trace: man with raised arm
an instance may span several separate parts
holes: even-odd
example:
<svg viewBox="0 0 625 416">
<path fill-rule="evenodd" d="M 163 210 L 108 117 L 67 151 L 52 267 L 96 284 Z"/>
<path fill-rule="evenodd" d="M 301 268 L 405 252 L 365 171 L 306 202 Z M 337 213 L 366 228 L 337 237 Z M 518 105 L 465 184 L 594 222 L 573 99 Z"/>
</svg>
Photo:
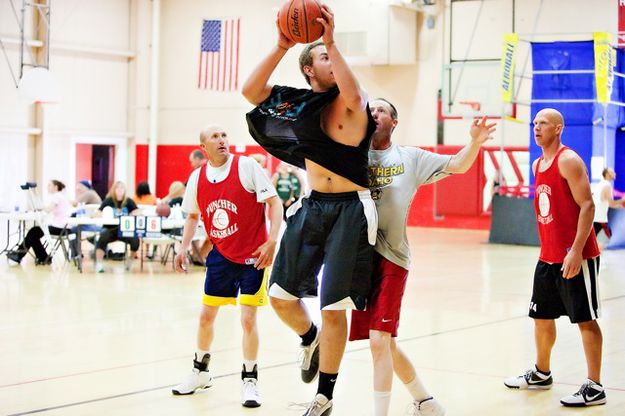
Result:
<svg viewBox="0 0 625 416">
<path fill-rule="evenodd" d="M 485 118 L 473 120 L 470 130 L 471 141 L 455 155 L 440 155 L 415 147 L 401 146 L 392 142 L 392 135 L 399 121 L 396 107 L 386 99 L 379 98 L 369 102 L 370 109 L 377 126 L 374 133 L 369 154 L 369 184 L 378 212 L 378 226 L 373 265 L 372 288 L 366 311 L 352 311 L 350 340 L 369 339 L 373 361 L 374 375 L 374 416 L 387 416 L 390 408 L 391 390 L 394 371 L 410 393 L 413 399 L 408 414 L 418 416 L 444 416 L 444 410 L 440 403 L 430 395 L 418 376 L 412 363 L 395 342 L 399 326 L 401 305 L 410 266 L 410 250 L 406 233 L 406 222 L 411 203 L 419 187 L 445 178 L 452 174 L 463 174 L 471 167 L 479 153 L 480 147 L 488 140 L 495 129 L 495 123 L 488 124 Z"/>
<path fill-rule="evenodd" d="M 247 115 L 248 126 L 254 139 L 270 153 L 281 160 L 306 170 L 311 192 L 290 207 L 287 216 L 287 225 L 271 275 L 269 293 L 272 306 L 282 321 L 301 337 L 301 376 L 304 381 L 310 383 L 320 374 L 317 393 L 304 416 L 327 416 L 332 412 L 333 393 L 347 337 L 346 309 L 364 309 L 370 288 L 371 256 L 377 228 L 377 214 L 367 186 L 368 149 L 375 126 L 367 105 L 367 97 L 334 42 L 334 17 L 329 7 L 322 5 L 323 17 L 317 20 L 325 27 L 322 41 L 307 45 L 299 57 L 300 69 L 311 89 L 269 85 L 269 78 L 283 57 L 294 44 L 278 30 L 278 42 L 252 73 L 243 87 L 243 94 L 256 108 Z M 319 329 L 312 321 L 301 298 L 317 296 L 320 291 L 322 325 Z M 324 271 L 319 291 L 317 277 L 323 264 Z"/>
</svg>

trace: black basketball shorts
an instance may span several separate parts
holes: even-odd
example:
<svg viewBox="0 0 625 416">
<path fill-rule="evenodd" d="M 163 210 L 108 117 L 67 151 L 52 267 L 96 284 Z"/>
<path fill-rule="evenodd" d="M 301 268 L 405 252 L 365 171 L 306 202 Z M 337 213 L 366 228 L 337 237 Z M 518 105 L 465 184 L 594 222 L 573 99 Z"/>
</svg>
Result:
<svg viewBox="0 0 625 416">
<path fill-rule="evenodd" d="M 563 279 L 561 269 L 563 264 L 551 264 L 540 261 L 537 264 L 534 276 L 533 292 L 529 310 L 529 317 L 539 319 L 555 319 L 564 315 L 568 316 L 572 323 L 586 322 L 597 319 L 600 315 L 600 302 L 598 281 L 600 258 L 583 260 L 581 269 L 578 275 L 570 279 Z"/>
<path fill-rule="evenodd" d="M 289 208 L 286 227 L 272 271 L 270 282 L 269 295 L 275 298 L 290 300 L 318 296 L 318 275 L 323 265 L 323 272 L 321 277 L 320 298 L 321 308 L 327 310 L 364 309 L 370 289 L 371 281 L 372 256 L 377 230 L 377 212 L 369 191 L 339 193 L 323 193 L 312 191 L 309 197 L 305 197 Z"/>
</svg>

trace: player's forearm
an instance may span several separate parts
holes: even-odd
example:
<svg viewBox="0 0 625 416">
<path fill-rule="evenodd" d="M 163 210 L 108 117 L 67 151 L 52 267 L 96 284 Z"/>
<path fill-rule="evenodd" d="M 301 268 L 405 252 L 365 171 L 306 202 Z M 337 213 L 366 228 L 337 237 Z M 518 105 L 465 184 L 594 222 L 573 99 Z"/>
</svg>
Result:
<svg viewBox="0 0 625 416">
<path fill-rule="evenodd" d="M 446 172 L 451 173 L 458 173 L 462 174 L 468 171 L 475 161 L 479 153 L 480 145 L 472 141 L 463 148 L 455 155 L 451 159 L 445 169 Z"/>
<path fill-rule="evenodd" d="M 181 244 L 181 251 L 183 252 L 188 250 L 191 242 L 196 231 L 199 218 L 197 214 L 189 214 L 185 221 L 183 232 L 183 236 Z"/>
<path fill-rule="evenodd" d="M 276 45 L 267 56 L 263 59 L 246 80 L 242 88 L 242 94 L 252 104 L 257 105 L 266 99 L 264 92 L 270 78 L 279 63 L 288 50 Z"/>
<path fill-rule="evenodd" d="M 359 84 L 355 76 L 334 42 L 329 45 L 325 45 L 332 64 L 332 71 L 341 95 L 345 101 L 348 108 L 353 111 L 365 110 L 366 106 L 367 98 L 365 93 L 361 89 Z"/>
<path fill-rule="evenodd" d="M 586 201 L 581 204 L 577 227 L 576 236 L 573 244 L 571 250 L 582 252 L 592 228 L 593 221 L 595 208 L 593 203 L 591 199 L 590 201 Z"/>
<path fill-rule="evenodd" d="M 282 220 L 283 216 L 283 207 L 281 202 L 276 195 L 276 197 L 272 197 L 270 202 L 268 202 L 269 206 L 269 212 L 270 228 L 268 238 L 268 240 L 277 241 Z"/>
</svg>

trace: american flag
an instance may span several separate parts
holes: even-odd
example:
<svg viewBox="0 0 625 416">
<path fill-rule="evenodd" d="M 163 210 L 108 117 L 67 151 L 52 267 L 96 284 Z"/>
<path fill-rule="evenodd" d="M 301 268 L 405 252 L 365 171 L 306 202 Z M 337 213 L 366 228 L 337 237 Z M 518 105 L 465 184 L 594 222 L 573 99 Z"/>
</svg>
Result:
<svg viewBox="0 0 625 416">
<path fill-rule="evenodd" d="M 238 80 L 240 25 L 240 18 L 235 19 L 203 20 L 201 39 L 201 47 L 199 61 L 198 88 L 220 91 L 236 91 L 238 87 Z"/>
</svg>

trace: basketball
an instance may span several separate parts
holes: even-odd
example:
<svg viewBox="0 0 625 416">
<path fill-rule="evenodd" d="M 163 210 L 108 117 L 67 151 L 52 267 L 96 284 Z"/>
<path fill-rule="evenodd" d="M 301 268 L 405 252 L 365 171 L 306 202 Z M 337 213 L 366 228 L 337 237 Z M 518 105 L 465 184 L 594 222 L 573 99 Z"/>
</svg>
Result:
<svg viewBox="0 0 625 416">
<path fill-rule="evenodd" d="M 156 207 L 156 211 L 155 211 L 158 216 L 165 217 L 169 217 L 171 213 L 171 207 L 166 203 L 159 203 Z"/>
<path fill-rule="evenodd" d="M 322 24 L 316 21 L 317 18 L 323 17 L 320 4 L 317 0 L 290 0 L 283 4 L 279 12 L 278 17 L 279 26 L 282 33 L 291 40 L 297 43 L 310 43 L 318 39 L 322 36 L 324 28 Z"/>
</svg>

